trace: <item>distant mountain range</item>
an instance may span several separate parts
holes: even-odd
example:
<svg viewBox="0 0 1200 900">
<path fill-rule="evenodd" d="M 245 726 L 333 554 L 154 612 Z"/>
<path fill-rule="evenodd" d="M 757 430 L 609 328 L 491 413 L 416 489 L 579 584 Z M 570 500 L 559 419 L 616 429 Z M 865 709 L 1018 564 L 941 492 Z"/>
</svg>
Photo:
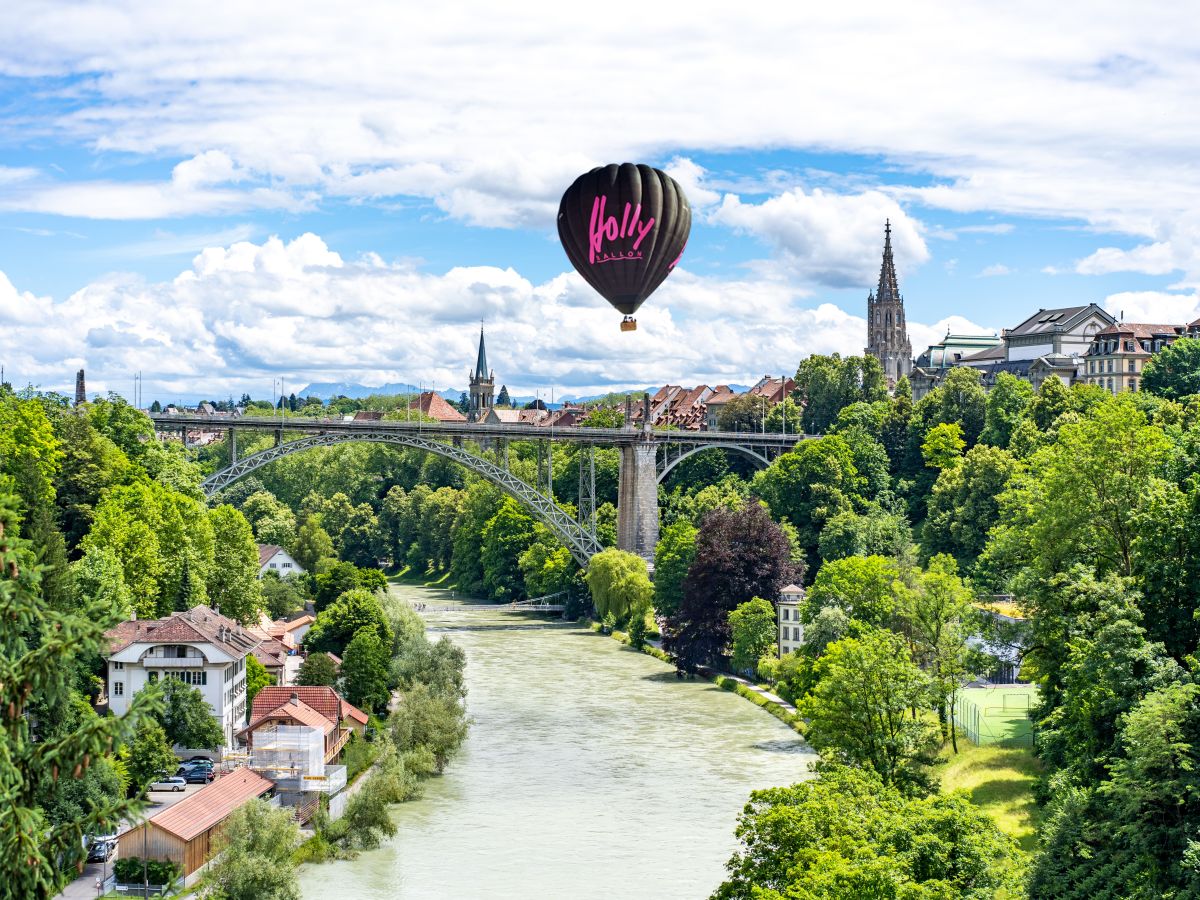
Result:
<svg viewBox="0 0 1200 900">
<path fill-rule="evenodd" d="M 405 383 L 390 383 L 375 387 L 370 387 L 355 383 L 313 383 L 295 391 L 298 398 L 313 396 L 325 401 L 337 396 L 359 399 L 374 395 L 416 394 L 421 390 L 419 386 Z M 549 403 L 546 397 L 542 398 L 548 407 L 557 408 L 564 403 L 586 403 L 607 396 L 611 391 L 583 396 L 570 396 L 556 397 L 553 404 Z M 445 400 L 456 401 L 466 389 L 446 389 L 438 392 Z M 534 395 L 510 395 L 513 405 L 523 405 L 536 399 Z M 627 391 L 636 397 L 647 391 L 652 395 L 660 388 L 654 386 L 643 388 Z M 748 390 L 747 386 L 729 385 L 733 390 L 741 392 Z"/>
</svg>

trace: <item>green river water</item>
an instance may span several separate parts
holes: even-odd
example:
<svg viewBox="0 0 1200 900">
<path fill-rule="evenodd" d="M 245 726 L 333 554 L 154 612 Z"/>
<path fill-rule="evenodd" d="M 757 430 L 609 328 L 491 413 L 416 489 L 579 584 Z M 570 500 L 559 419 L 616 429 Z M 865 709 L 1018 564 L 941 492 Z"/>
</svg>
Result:
<svg viewBox="0 0 1200 900">
<path fill-rule="evenodd" d="M 724 864 L 735 847 L 735 820 L 753 788 L 790 784 L 805 777 L 811 753 L 793 731 L 747 701 L 702 681 L 678 681 L 671 667 L 585 629 L 512 614 L 474 611 L 426 614 L 432 638 L 445 632 L 467 652 L 468 712 L 474 720 L 469 739 L 444 776 L 427 782 L 424 798 L 394 807 L 397 835 L 383 846 L 354 860 L 302 867 L 301 878 L 305 900 L 465 898 L 704 898 L 722 881 Z M 395 585 L 392 589 L 414 603 L 443 606 L 450 602 L 447 592 Z"/>
</svg>

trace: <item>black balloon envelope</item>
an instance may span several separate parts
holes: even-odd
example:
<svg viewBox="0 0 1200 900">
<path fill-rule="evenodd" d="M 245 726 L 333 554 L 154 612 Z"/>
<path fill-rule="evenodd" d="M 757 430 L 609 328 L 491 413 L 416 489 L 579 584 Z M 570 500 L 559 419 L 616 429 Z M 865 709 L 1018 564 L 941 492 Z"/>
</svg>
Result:
<svg viewBox="0 0 1200 900">
<path fill-rule="evenodd" d="M 621 324 L 622 331 L 636 329 L 632 314 L 672 271 L 681 256 L 690 233 L 691 209 L 682 189 L 670 176 L 650 166 L 627 163 L 596 168 L 578 177 L 562 196 L 558 216 L 558 234 L 571 262 L 588 283 L 626 317 Z"/>
</svg>

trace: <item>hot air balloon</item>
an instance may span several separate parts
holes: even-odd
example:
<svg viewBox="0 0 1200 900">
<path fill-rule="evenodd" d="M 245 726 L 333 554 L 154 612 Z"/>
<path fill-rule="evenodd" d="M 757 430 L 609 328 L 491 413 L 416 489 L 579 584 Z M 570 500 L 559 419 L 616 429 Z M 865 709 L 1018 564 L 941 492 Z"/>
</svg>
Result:
<svg viewBox="0 0 1200 900">
<path fill-rule="evenodd" d="M 690 232 L 691 208 L 680 186 L 664 172 L 646 165 L 626 163 L 595 168 L 577 178 L 562 196 L 558 216 L 559 237 L 571 262 L 587 282 L 624 316 L 621 327 L 624 332 L 637 329 L 633 313 L 670 273 L 683 253 Z"/>
</svg>

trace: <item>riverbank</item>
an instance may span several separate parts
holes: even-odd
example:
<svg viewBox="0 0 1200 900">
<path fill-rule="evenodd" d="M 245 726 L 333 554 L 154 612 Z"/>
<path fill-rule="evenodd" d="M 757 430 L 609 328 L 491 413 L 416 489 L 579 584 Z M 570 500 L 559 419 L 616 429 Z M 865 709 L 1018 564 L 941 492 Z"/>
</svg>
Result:
<svg viewBox="0 0 1200 900">
<path fill-rule="evenodd" d="M 718 673 L 705 669 L 701 676 L 722 689 L 736 694 L 754 704 L 790 727 L 800 735 L 804 735 L 804 723 L 796 708 L 779 697 L 740 677 L 725 673 Z M 670 656 L 657 645 L 648 642 L 641 647 L 641 652 L 674 666 L 674 663 Z M 633 650 L 628 633 L 613 629 L 608 635 Z M 603 624 L 590 620 L 589 625 L 592 631 L 603 634 Z"/>
</svg>

